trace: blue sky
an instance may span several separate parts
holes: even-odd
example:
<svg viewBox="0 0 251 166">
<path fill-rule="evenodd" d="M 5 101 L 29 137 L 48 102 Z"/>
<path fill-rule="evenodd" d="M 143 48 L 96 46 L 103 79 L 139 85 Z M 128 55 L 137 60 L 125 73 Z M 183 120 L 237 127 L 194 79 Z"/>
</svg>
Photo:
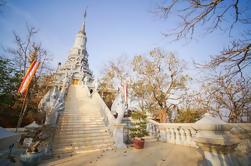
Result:
<svg viewBox="0 0 251 166">
<path fill-rule="evenodd" d="M 131 57 L 137 54 L 143 54 L 154 48 L 159 47 L 175 53 L 187 62 L 188 69 L 192 69 L 192 59 L 201 62 L 209 61 L 209 55 L 213 55 L 220 51 L 228 42 L 228 35 L 218 31 L 214 34 L 202 35 L 197 35 L 191 42 L 181 41 L 172 43 L 160 34 L 165 31 L 174 24 L 172 20 L 168 22 L 160 18 L 151 12 L 155 9 L 157 0 L 129 0 L 125 1 L 119 0 L 56 0 L 9 0 L 0 18 L 0 44 L 5 47 L 12 46 L 14 39 L 12 33 L 13 30 L 20 34 L 24 32 L 26 22 L 34 26 L 40 30 L 37 38 L 49 52 L 53 57 L 51 64 L 55 66 L 59 62 L 64 62 L 73 43 L 75 36 L 78 31 L 83 20 L 83 9 L 88 6 L 86 31 L 88 39 L 87 45 L 87 49 L 90 55 L 89 59 L 90 67 L 94 74 L 98 75 L 109 61 L 123 55 Z"/>
</svg>

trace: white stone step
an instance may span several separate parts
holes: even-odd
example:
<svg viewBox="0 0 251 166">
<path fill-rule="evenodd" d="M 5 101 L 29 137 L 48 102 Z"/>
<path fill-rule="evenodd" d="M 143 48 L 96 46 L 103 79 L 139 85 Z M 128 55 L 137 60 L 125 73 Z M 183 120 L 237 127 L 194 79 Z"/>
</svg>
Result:
<svg viewBox="0 0 251 166">
<path fill-rule="evenodd" d="M 109 133 L 109 132 L 105 127 L 103 128 L 84 128 L 80 130 L 74 129 L 75 128 L 71 129 L 70 128 L 68 129 L 61 129 L 60 131 L 60 129 L 55 133 L 57 134 L 61 134 L 63 137 L 64 133 L 68 133 L 67 134 L 71 132 L 74 133 L 85 133 L 89 132 L 98 133 Z"/>
<path fill-rule="evenodd" d="M 62 135 L 78 134 L 88 134 L 92 133 L 99 134 L 99 133 L 101 134 L 105 134 L 105 133 L 109 134 L 110 133 L 108 129 L 104 128 L 100 129 L 98 128 L 94 129 L 96 128 L 84 128 L 80 130 L 73 129 L 57 130 L 55 134 L 57 135 L 61 135 L 64 136 Z"/>
<path fill-rule="evenodd" d="M 69 131 L 74 130 L 83 130 L 81 131 L 90 130 L 105 129 L 107 128 L 104 126 L 87 126 L 81 127 L 67 126 L 63 127 L 65 126 L 61 127 L 58 127 L 58 130 L 65 130 Z"/>
<path fill-rule="evenodd" d="M 84 113 L 86 114 L 71 114 L 73 115 L 69 114 L 63 115 L 62 119 L 63 118 L 87 118 L 85 119 L 90 118 L 100 118 L 101 120 L 102 116 L 99 114 L 95 114 L 91 115 Z"/>
<path fill-rule="evenodd" d="M 94 125 L 99 126 L 104 126 L 104 123 L 97 123 L 93 122 L 95 123 L 63 123 L 59 126 L 61 127 L 62 126 L 68 125 L 66 126 L 96 126 Z"/>
<path fill-rule="evenodd" d="M 81 126 L 85 125 L 84 126 L 92 125 L 90 126 L 95 125 L 104 125 L 104 122 L 88 122 L 90 123 L 86 122 L 82 122 L 80 121 L 79 123 L 75 122 L 63 122 L 59 123 L 62 125 L 60 126 L 65 125 L 70 125 L 74 126 L 81 125 L 79 126 L 83 125 Z"/>
<path fill-rule="evenodd" d="M 81 125 L 77 124 L 79 125 L 62 125 L 58 128 L 62 130 L 65 129 L 75 129 L 82 130 L 83 127 L 85 129 L 90 128 L 101 128 L 105 126 L 101 124 L 97 125 L 99 124 L 87 125 Z"/>
<path fill-rule="evenodd" d="M 104 120 L 99 110 L 100 106 L 95 100 L 90 98 L 86 95 L 89 91 L 84 90 L 83 87 L 75 87 L 71 86 L 68 92 L 68 96 L 66 97 L 65 106 L 65 111 L 60 116 L 58 122 L 58 126 L 55 134 L 53 148 L 54 154 L 60 154 L 60 156 L 67 154 L 72 154 L 95 150 L 104 149 L 114 147 L 114 143 L 112 137 L 111 137 L 107 128 L 105 125 Z"/>
<path fill-rule="evenodd" d="M 89 146 L 93 145 L 108 144 L 113 144 L 113 140 L 110 139 L 106 140 L 98 140 L 92 139 L 94 140 L 84 140 L 76 142 L 75 142 L 68 140 L 67 141 L 61 140 L 63 141 L 59 140 L 55 142 L 54 143 L 53 147 L 55 148 L 59 148 L 62 147 L 62 148 L 66 146 L 75 146 L 73 147 L 78 146 L 76 147 L 81 146 Z"/>
<path fill-rule="evenodd" d="M 63 122 L 70 123 L 82 123 L 87 122 L 85 123 L 94 122 L 103 122 L 103 119 L 94 119 L 96 120 L 88 119 L 81 119 L 81 121 L 70 121 L 70 119 L 59 119 L 58 123 L 59 121 L 59 123 Z"/>
<path fill-rule="evenodd" d="M 59 126 L 58 129 L 60 129 L 61 127 L 61 129 L 65 127 L 67 128 L 71 128 L 72 127 L 77 129 L 79 127 L 80 130 L 82 127 L 89 128 L 97 128 L 101 127 L 99 128 L 107 127 L 103 124 L 104 125 L 100 124 L 90 124 L 92 125 L 88 124 L 83 124 L 69 125 L 65 125 L 63 124 Z"/>
<path fill-rule="evenodd" d="M 85 136 L 79 135 L 81 136 L 77 137 L 76 136 L 71 138 L 67 137 L 57 137 L 57 136 L 55 137 L 56 139 L 55 143 L 59 143 L 63 141 L 74 142 L 84 142 L 89 141 L 98 140 L 102 142 L 102 140 L 108 140 L 106 139 L 112 140 L 111 136 L 107 134 L 108 135 L 102 134 L 101 135 L 97 136 L 99 137 L 90 135 L 89 136 Z"/>
<path fill-rule="evenodd" d="M 79 128 L 84 127 L 93 127 L 95 126 L 100 127 L 98 126 L 103 127 L 104 125 L 104 123 L 89 123 L 91 124 L 85 123 L 78 123 L 80 124 L 74 123 L 76 124 L 70 123 L 62 123 L 58 128 L 66 127 L 70 126 L 68 127 L 81 127 Z"/>
<path fill-rule="evenodd" d="M 102 115 L 99 111 L 91 112 L 89 112 L 85 110 L 84 110 L 80 112 L 73 111 L 71 112 L 65 112 L 60 115 L 60 116 L 63 115 L 73 116 L 77 115 L 88 116 L 93 116 L 94 114 L 94 116 L 98 115 Z"/>
<path fill-rule="evenodd" d="M 84 121 L 89 121 L 87 120 L 92 121 L 98 120 L 102 120 L 105 118 L 99 117 L 85 117 L 77 116 L 75 117 L 64 117 L 61 119 L 59 120 L 62 121 L 66 121 L 64 120 L 71 121 L 79 121 L 83 120 Z"/>
<path fill-rule="evenodd" d="M 68 138 L 70 139 L 86 137 L 84 138 L 94 137 L 107 136 L 111 137 L 110 136 L 109 134 L 104 132 L 105 133 L 98 133 L 100 132 L 92 133 L 94 132 L 91 132 L 87 133 L 76 133 L 64 134 L 64 137 L 61 138 L 68 139 Z M 60 136 L 61 135 L 56 135 L 55 138 L 59 138 Z"/>
<path fill-rule="evenodd" d="M 79 130 L 73 129 L 66 129 L 62 130 L 58 129 L 56 132 L 56 133 L 69 134 L 80 133 L 78 134 L 85 133 L 102 133 L 107 132 L 108 134 L 109 130 L 105 127 L 104 128 L 88 129 L 85 128 L 80 130 L 79 128 Z"/>
<path fill-rule="evenodd" d="M 90 126 L 88 125 L 92 126 L 97 125 L 97 126 L 102 125 L 103 127 L 104 123 L 105 122 L 89 122 L 91 123 L 82 122 L 76 123 L 62 122 L 60 126 L 60 127 L 63 126 Z"/>
<path fill-rule="evenodd" d="M 64 142 L 76 142 L 87 141 L 100 140 L 100 141 L 109 139 L 110 141 L 111 137 L 108 135 L 99 135 L 98 137 L 96 136 L 86 136 L 72 137 L 73 138 L 67 137 L 62 137 L 57 139 L 58 144 L 59 143 Z"/>
</svg>

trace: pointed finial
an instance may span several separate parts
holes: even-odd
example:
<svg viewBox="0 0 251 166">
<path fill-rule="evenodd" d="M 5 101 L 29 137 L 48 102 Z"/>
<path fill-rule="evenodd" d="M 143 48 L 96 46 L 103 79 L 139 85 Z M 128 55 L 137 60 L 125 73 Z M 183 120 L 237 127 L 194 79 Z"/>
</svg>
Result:
<svg viewBox="0 0 251 166">
<path fill-rule="evenodd" d="M 81 27 L 81 30 L 80 31 L 84 33 L 85 33 L 85 25 L 87 13 L 87 6 L 84 11 L 84 19 L 83 23 Z"/>
<path fill-rule="evenodd" d="M 84 12 L 84 23 L 87 15 L 87 6 Z"/>
</svg>

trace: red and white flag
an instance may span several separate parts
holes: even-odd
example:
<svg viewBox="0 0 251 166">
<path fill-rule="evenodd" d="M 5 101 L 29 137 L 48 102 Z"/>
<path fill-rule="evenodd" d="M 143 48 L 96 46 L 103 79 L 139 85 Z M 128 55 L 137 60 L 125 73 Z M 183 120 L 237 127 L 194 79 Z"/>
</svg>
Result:
<svg viewBox="0 0 251 166">
<path fill-rule="evenodd" d="M 31 63 L 31 64 L 25 75 L 22 80 L 22 82 L 18 90 L 18 94 L 24 95 L 27 91 L 30 83 L 38 68 L 40 64 L 41 63 L 35 60 Z"/>
</svg>

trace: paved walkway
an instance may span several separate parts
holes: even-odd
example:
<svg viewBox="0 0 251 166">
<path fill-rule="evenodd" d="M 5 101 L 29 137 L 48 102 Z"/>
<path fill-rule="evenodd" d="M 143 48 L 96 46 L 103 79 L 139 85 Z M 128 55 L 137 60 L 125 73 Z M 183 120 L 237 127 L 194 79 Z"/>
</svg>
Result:
<svg viewBox="0 0 251 166">
<path fill-rule="evenodd" d="M 165 166 L 169 165 L 182 166 L 186 166 L 201 165 L 202 155 L 194 148 L 184 146 L 158 142 L 147 142 L 144 149 L 140 150 L 135 149 L 131 147 L 124 149 L 116 149 L 98 152 L 89 153 L 76 155 L 76 156 L 60 159 L 45 163 L 42 165 L 57 166 L 61 165 L 66 166 Z"/>
</svg>

